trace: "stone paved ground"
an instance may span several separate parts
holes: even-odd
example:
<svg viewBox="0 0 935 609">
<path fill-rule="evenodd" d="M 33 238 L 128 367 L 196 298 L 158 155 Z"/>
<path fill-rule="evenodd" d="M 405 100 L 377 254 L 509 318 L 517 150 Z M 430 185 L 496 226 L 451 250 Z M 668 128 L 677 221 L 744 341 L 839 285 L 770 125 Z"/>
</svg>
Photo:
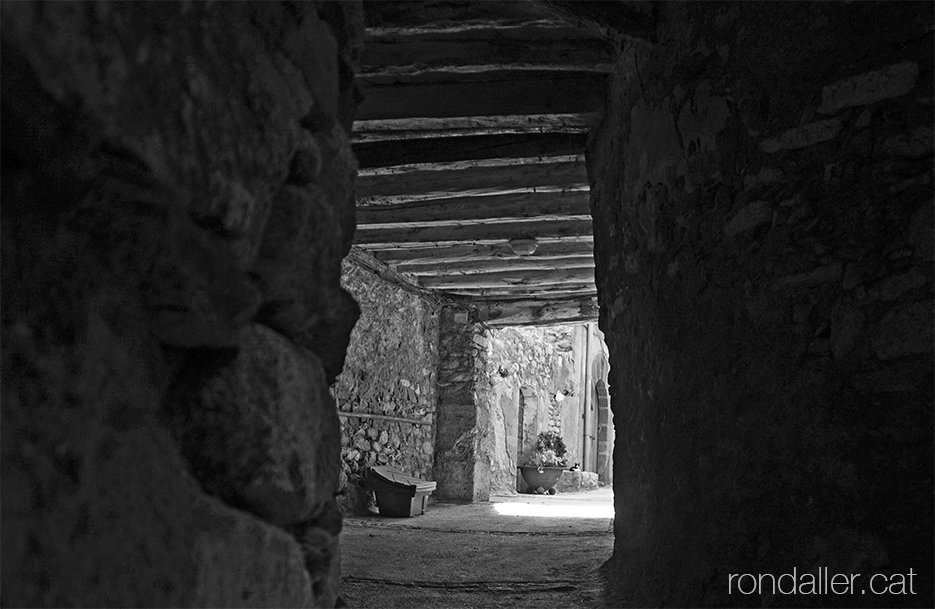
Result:
<svg viewBox="0 0 935 609">
<path fill-rule="evenodd" d="M 464 505 L 438 503 L 430 505 L 425 515 L 413 518 L 354 517 L 346 519 L 342 539 L 342 593 L 350 607 L 397 609 L 423 607 L 594 607 L 603 606 L 597 569 L 612 553 L 613 490 L 601 489 L 594 491 L 543 496 L 523 495 L 493 497 L 490 502 Z"/>
</svg>

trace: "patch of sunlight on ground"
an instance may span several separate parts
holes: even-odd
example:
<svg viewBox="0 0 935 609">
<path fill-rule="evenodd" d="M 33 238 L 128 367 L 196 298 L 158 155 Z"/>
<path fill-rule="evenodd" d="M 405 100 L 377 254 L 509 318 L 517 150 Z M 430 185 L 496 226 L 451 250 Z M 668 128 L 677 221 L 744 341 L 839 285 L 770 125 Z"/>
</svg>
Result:
<svg viewBox="0 0 935 609">
<path fill-rule="evenodd" d="M 613 505 L 566 504 L 554 505 L 506 502 L 493 504 L 494 509 L 501 515 L 507 515 L 541 517 L 580 518 L 599 519 L 609 519 L 614 517 Z"/>
</svg>

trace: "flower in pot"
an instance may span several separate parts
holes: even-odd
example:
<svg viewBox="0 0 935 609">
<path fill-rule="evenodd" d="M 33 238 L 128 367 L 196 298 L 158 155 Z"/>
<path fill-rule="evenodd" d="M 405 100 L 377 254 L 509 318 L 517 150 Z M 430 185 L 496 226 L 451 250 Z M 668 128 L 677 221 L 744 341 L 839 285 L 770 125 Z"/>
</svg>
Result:
<svg viewBox="0 0 935 609">
<path fill-rule="evenodd" d="M 529 487 L 529 492 L 542 494 L 547 493 L 553 495 L 557 492 L 554 487 L 566 465 L 565 455 L 567 451 L 563 439 L 556 431 L 539 432 L 534 449 L 525 452 L 520 468 L 523 478 Z"/>
</svg>

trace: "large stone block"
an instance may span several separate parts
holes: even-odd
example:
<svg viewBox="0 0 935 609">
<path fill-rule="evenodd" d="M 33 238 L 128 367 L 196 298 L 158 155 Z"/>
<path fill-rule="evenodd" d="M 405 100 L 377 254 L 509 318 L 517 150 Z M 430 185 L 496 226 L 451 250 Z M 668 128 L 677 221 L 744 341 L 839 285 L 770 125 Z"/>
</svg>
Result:
<svg viewBox="0 0 935 609">
<path fill-rule="evenodd" d="M 178 386 L 173 392 L 172 405 L 179 437 L 196 475 L 206 490 L 237 505 L 241 505 L 276 524 L 285 525 L 316 517 L 337 490 L 340 443 L 338 419 L 318 359 L 266 327 L 251 325 L 241 330 L 239 352 L 235 359 L 215 372 L 194 371 L 188 387 Z"/>
<path fill-rule="evenodd" d="M 288 57 L 302 72 L 307 88 L 311 91 L 316 103 L 332 123 L 336 121 L 338 110 L 338 67 L 337 63 L 338 45 L 330 28 L 313 13 L 309 12 L 302 21 L 285 35 L 282 44 L 284 50 Z"/>
<path fill-rule="evenodd" d="M 42 8 L 30 3 L 3 6 L 4 39 L 21 50 L 41 85 L 57 101 L 80 108 L 100 129 L 144 159 L 159 176 L 191 192 L 189 212 L 201 222 L 212 225 L 233 241 L 239 262 L 246 267 L 255 257 L 273 195 L 288 171 L 289 162 L 302 132 L 300 121 L 315 103 L 299 67 L 280 53 L 270 51 L 281 43 L 283 24 L 293 22 L 279 1 L 228 5 L 152 3 L 143 5 L 102 3 L 91 5 L 57 4 Z M 336 67 L 319 75 L 316 86 L 336 86 Z M 316 61 L 337 65 L 337 52 Z"/>
<path fill-rule="evenodd" d="M 302 548 L 295 538 L 279 528 L 268 524 L 247 513 L 231 509 L 213 498 L 205 497 L 195 502 L 190 526 L 193 533 L 190 567 L 197 573 L 194 589 L 185 605 L 200 607 L 334 607 L 334 598 L 320 604 L 313 593 L 309 573 L 305 565 Z"/>
<path fill-rule="evenodd" d="M 871 331 L 871 347 L 878 358 L 885 360 L 907 355 L 933 352 L 935 338 L 933 315 L 935 309 L 931 300 L 900 307 L 889 312 Z"/>
<path fill-rule="evenodd" d="M 824 114 L 832 114 L 843 108 L 870 104 L 885 99 L 904 95 L 913 89 L 919 74 L 919 65 L 911 61 L 904 61 L 880 69 L 867 72 L 839 80 L 824 87 L 822 91 L 822 103 L 817 112 Z"/>
<path fill-rule="evenodd" d="M 254 270 L 260 281 L 264 304 L 257 319 L 283 333 L 299 344 L 315 352 L 323 360 L 330 383 L 340 373 L 351 331 L 359 315 L 359 309 L 353 298 L 340 288 L 340 267 L 343 254 L 342 235 L 329 194 L 315 184 L 300 186 L 286 184 L 276 197 Z"/>
<path fill-rule="evenodd" d="M 118 287 L 88 295 L 71 320 L 63 320 L 77 340 L 70 346 L 47 344 L 52 333 L 32 330 L 23 320 L 3 328 L 2 464 L 2 562 L 3 602 L 12 606 L 131 606 L 147 604 L 159 606 L 310 606 L 313 598 L 298 544 L 285 532 L 203 494 L 189 474 L 170 433 L 159 423 L 159 392 L 155 386 L 151 346 L 140 305 Z M 36 302 L 31 315 L 39 314 L 49 303 Z"/>
<path fill-rule="evenodd" d="M 659 45 L 639 66 L 640 79 L 615 81 L 607 114 L 588 142 L 597 285 L 602 298 L 601 323 L 610 351 L 610 391 L 615 423 L 615 552 L 607 567 L 606 601 L 613 606 L 735 606 L 765 603 L 804 606 L 823 603 L 818 598 L 728 593 L 729 574 L 779 572 L 793 565 L 843 566 L 850 572 L 905 572 L 922 564 L 932 572 L 932 525 L 916 515 L 932 511 L 931 427 L 933 326 L 932 257 L 931 151 L 932 104 L 931 11 L 911 3 L 720 4 L 662 3 L 657 14 Z M 694 108 L 729 95 L 729 116 L 713 140 L 705 189 L 693 188 L 691 152 L 705 140 L 673 137 L 666 115 L 675 106 Z M 639 228 L 651 228 L 636 190 L 666 190 L 668 204 L 658 206 L 655 227 L 679 253 L 649 256 L 639 241 Z M 870 598 L 858 592 L 836 602 L 856 606 L 932 603 L 932 585 L 917 578 L 917 597 Z M 748 230 L 755 239 L 724 238 L 724 226 L 739 237 Z M 629 251 L 640 264 L 623 264 Z M 688 174 L 681 168 L 688 149 Z"/>
</svg>

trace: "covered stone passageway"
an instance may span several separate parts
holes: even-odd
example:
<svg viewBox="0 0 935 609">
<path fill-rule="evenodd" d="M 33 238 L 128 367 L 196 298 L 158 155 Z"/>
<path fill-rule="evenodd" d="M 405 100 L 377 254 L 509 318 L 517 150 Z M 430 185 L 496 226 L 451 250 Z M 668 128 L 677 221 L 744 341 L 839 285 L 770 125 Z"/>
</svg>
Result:
<svg viewBox="0 0 935 609">
<path fill-rule="evenodd" d="M 934 577 L 935 281 L 933 12 L 927 2 L 406 1 L 0 2 L 0 192 L 2 540 L 0 606 L 471 606 L 932 606 Z M 529 496 L 515 471 L 531 441 L 541 431 L 558 432 L 596 490 Z M 369 468 L 384 464 L 437 483 L 427 514 L 398 521 L 376 516 L 364 481 Z M 536 510 L 563 506 L 593 518 L 547 517 Z M 821 574 L 851 581 L 847 588 L 814 587 Z M 792 592 L 768 584 L 786 573 L 798 583 Z"/>
</svg>

